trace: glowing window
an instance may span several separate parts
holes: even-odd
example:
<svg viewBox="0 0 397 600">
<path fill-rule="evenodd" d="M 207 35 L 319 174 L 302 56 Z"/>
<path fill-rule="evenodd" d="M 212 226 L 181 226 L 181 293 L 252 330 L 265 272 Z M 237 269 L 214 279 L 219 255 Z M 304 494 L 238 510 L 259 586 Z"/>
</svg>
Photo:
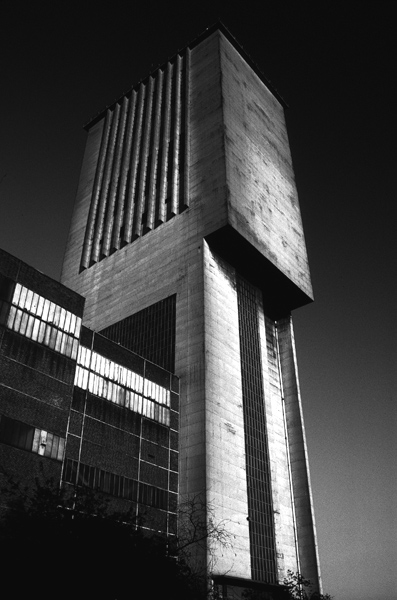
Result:
<svg viewBox="0 0 397 600">
<path fill-rule="evenodd" d="M 170 394 L 169 390 L 112 361 L 81 345 L 78 352 L 77 365 L 75 377 L 75 386 L 84 389 L 97 396 L 102 397 L 110 401 L 168 426 L 170 422 Z"/>
<path fill-rule="evenodd" d="M 34 427 L 13 419 L 1 415 L 0 426 L 0 442 L 50 458 L 60 461 L 63 459 L 65 446 L 65 439 L 52 433 Z"/>
<path fill-rule="evenodd" d="M 15 287 L 7 323 L 8 328 L 37 342 L 45 345 L 56 351 L 73 359 L 76 358 L 81 325 L 81 319 L 63 308 L 23 286 L 17 282 Z"/>
</svg>

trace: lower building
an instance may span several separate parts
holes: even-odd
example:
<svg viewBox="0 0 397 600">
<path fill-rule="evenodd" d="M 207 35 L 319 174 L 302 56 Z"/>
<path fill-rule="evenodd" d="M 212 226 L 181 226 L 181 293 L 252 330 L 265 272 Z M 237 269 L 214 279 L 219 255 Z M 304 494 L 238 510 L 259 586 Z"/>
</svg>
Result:
<svg viewBox="0 0 397 600">
<path fill-rule="evenodd" d="M 11 480 L 29 488 L 38 477 L 42 482 L 49 480 L 64 486 L 81 485 L 98 490 L 114 499 L 112 505 L 119 510 L 129 510 L 144 527 L 169 535 L 175 534 L 178 486 L 178 443 L 179 381 L 175 375 L 125 348 L 82 326 L 85 299 L 3 251 L 0 251 L 0 460 L 2 485 Z"/>
</svg>

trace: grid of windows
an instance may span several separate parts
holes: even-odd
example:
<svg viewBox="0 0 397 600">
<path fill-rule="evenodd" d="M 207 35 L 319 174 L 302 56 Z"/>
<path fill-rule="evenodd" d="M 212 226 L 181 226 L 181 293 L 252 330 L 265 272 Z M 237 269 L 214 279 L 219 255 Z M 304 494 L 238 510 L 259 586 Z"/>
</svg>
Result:
<svg viewBox="0 0 397 600">
<path fill-rule="evenodd" d="M 53 350 L 73 359 L 77 357 L 77 353 L 81 324 L 81 319 L 74 314 L 34 292 L 17 282 L 14 291 L 6 325 L 10 329 L 34 341 L 47 346 Z"/>
<path fill-rule="evenodd" d="M 63 474 L 63 480 L 74 485 L 81 485 L 102 491 L 116 497 L 123 498 L 131 501 L 161 509 L 167 510 L 168 506 L 168 494 L 167 490 L 155 487 L 142 482 L 109 472 L 102 469 L 75 461 L 76 460 L 66 459 Z"/>
<path fill-rule="evenodd" d="M 0 442 L 50 458 L 60 461 L 62 461 L 65 447 L 65 439 L 52 433 L 31 426 L 5 416 L 0 416 Z"/>
<path fill-rule="evenodd" d="M 175 334 L 176 312 L 176 295 L 172 295 L 118 322 L 101 331 L 101 334 L 156 364 L 171 372 L 175 372 Z"/>
<path fill-rule="evenodd" d="M 275 539 L 271 484 L 262 373 L 256 289 L 240 277 L 237 277 L 237 289 L 239 324 L 244 421 L 247 476 L 247 485 L 252 578 L 256 580 L 271 583 L 277 583 L 277 570 L 275 550 Z"/>
<path fill-rule="evenodd" d="M 165 425 L 170 426 L 170 390 L 151 381 L 85 347 L 80 345 L 78 354 L 75 378 L 75 386 L 87 390 L 91 393 L 138 413 Z"/>
</svg>

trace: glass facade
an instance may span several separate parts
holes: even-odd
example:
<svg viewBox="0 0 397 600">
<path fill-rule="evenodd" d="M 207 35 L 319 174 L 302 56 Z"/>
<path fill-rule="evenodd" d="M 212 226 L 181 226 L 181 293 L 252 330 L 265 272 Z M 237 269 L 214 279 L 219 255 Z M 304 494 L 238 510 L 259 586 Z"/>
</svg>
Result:
<svg viewBox="0 0 397 600">
<path fill-rule="evenodd" d="M 26 424 L 8 417 L 0 415 L 0 442 L 7 444 L 11 446 L 38 454 L 42 456 L 60 461 L 63 459 L 65 447 L 65 439 L 59 436 L 49 432 Z"/>
<path fill-rule="evenodd" d="M 9 276 L 0 273 L 0 444 L 8 463 L 4 466 L 28 488 L 32 485 L 32 477 L 43 471 L 56 479 L 60 478 L 64 486 L 83 485 L 112 496 L 117 509 L 124 510 L 131 503 L 130 509 L 146 528 L 169 536 L 175 536 L 178 486 L 179 379 L 169 371 L 105 336 L 81 326 L 81 317 L 83 310 L 82 297 L 45 277 L 41 286 L 41 274 L 26 266 L 9 273 L 14 277 L 21 276 L 19 283 Z M 139 346 L 150 348 L 152 356 L 159 349 L 162 357 L 174 356 L 175 330 L 175 295 L 138 316 Z M 41 463 L 27 453 L 54 461 Z M 42 294 L 33 291 L 43 288 Z"/>
<path fill-rule="evenodd" d="M 168 491 L 108 471 L 70 459 L 66 459 L 63 475 L 62 479 L 66 482 L 75 485 L 81 485 L 92 488 L 111 495 L 115 497 L 122 498 L 164 510 L 168 510 Z"/>
<path fill-rule="evenodd" d="M 81 325 L 81 319 L 74 314 L 34 292 L 21 284 L 16 283 L 6 324 L 9 329 L 38 343 L 47 346 L 53 350 L 73 359 L 76 359 Z"/>
<path fill-rule="evenodd" d="M 176 312 L 176 295 L 172 295 L 104 329 L 99 333 L 169 371 L 174 372 L 175 368 L 175 334 Z"/>
<path fill-rule="evenodd" d="M 88 391 L 92 394 L 106 399 L 112 402 L 165 425 L 170 426 L 170 391 L 165 388 L 97 353 L 83 346 L 79 346 L 75 382 L 75 386 Z"/>
</svg>

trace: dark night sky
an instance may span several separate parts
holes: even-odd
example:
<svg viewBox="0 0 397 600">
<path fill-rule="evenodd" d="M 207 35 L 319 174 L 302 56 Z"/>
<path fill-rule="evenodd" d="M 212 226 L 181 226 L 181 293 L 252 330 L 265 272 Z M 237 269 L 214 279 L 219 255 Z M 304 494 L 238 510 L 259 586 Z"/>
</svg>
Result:
<svg viewBox="0 0 397 600">
<path fill-rule="evenodd" d="M 289 104 L 287 118 L 316 302 L 295 312 L 294 321 L 324 589 L 338 600 L 390 600 L 395 597 L 396 531 L 396 445 L 395 379 L 396 304 L 395 299 L 395 185 L 391 175 L 395 166 L 396 104 L 391 92 L 396 85 L 391 2 L 341 4 L 326 2 L 263 3 L 148 2 L 60 3 L 3 1 L 0 37 L 1 90 L 0 99 L 0 246 L 58 280 L 86 138 L 82 125 L 220 17 Z"/>
</svg>

